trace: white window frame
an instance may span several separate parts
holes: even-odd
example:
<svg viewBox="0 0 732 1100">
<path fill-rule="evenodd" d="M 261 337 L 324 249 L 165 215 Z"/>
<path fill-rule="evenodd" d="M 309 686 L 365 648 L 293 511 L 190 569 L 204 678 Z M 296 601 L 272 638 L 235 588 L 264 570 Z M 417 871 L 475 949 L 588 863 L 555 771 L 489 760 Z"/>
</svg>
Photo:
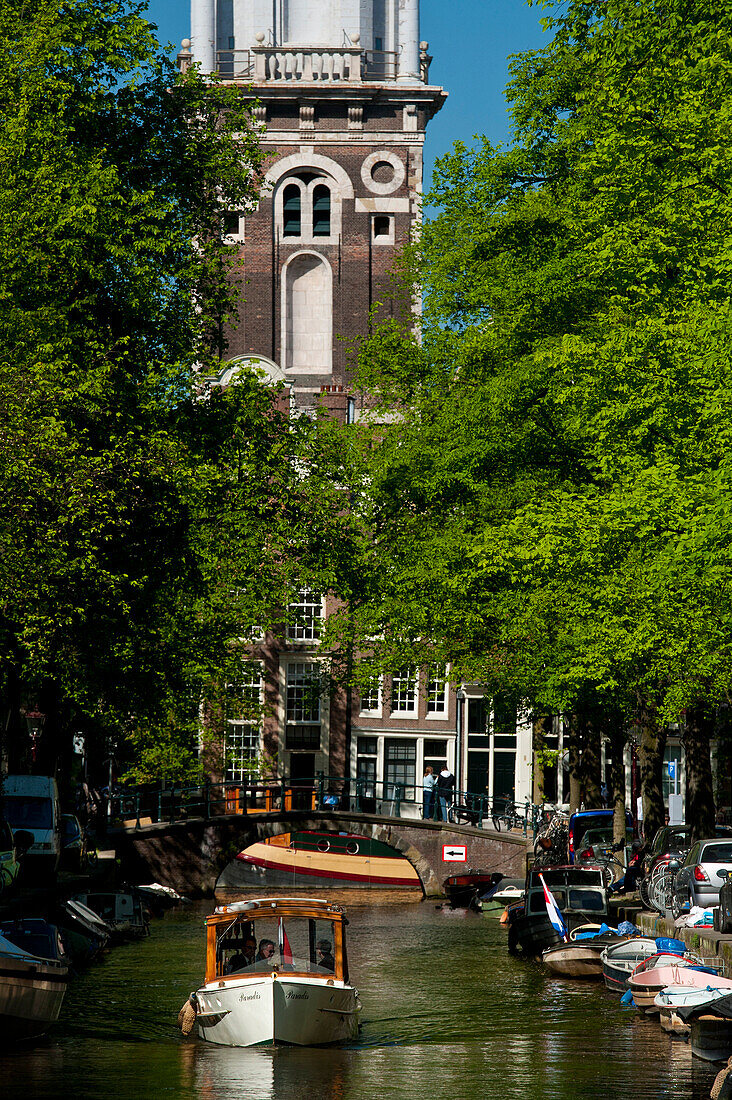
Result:
<svg viewBox="0 0 732 1100">
<path fill-rule="evenodd" d="M 288 643 L 298 645 L 317 645 L 320 639 L 322 624 L 325 616 L 324 611 L 324 597 L 308 586 L 303 584 L 294 594 L 298 599 L 291 599 L 288 605 L 288 615 L 290 619 L 287 625 L 287 637 Z M 303 609 L 297 620 L 293 621 L 292 616 L 296 613 L 296 609 Z"/>
<path fill-rule="evenodd" d="M 449 687 L 447 678 L 448 672 L 447 666 L 431 664 L 427 670 L 425 709 L 425 716 L 427 720 L 447 720 L 449 713 Z M 430 709 L 433 696 L 436 703 L 440 695 L 432 690 L 435 685 L 442 685 L 442 710 Z"/>
<path fill-rule="evenodd" d="M 419 703 L 419 671 L 416 666 L 408 665 L 396 670 L 392 674 L 391 681 L 390 704 L 390 716 L 398 718 L 402 717 L 409 718 L 413 718 L 418 715 Z M 411 708 L 395 707 L 395 692 L 394 685 L 397 674 L 404 672 L 410 672 L 413 674 L 412 678 L 413 688 L 411 693 L 412 695 L 413 704 Z M 402 678 L 400 676 L 397 682 L 400 682 Z"/>
<path fill-rule="evenodd" d="M 386 245 L 393 246 L 395 242 L 395 218 L 394 214 L 379 212 L 371 216 L 371 240 L 373 245 L 377 247 Z M 384 217 L 388 218 L 389 224 L 389 230 L 388 234 L 382 235 L 376 235 L 375 230 L 376 217 Z"/>
<path fill-rule="evenodd" d="M 376 677 L 372 687 L 365 690 L 372 692 L 375 688 L 376 700 L 376 707 L 365 707 L 364 703 L 369 698 L 365 691 L 361 693 L 359 703 L 359 714 L 365 716 L 373 716 L 380 717 L 382 712 L 383 692 L 383 682 L 381 677 Z"/>
<path fill-rule="evenodd" d="M 251 780 L 251 773 L 243 768 L 246 757 L 253 762 L 261 750 L 263 728 L 261 711 L 264 701 L 264 671 L 262 661 L 244 661 L 242 667 L 243 677 L 241 682 L 235 685 L 236 689 L 241 689 L 242 701 L 258 708 L 261 713 L 257 717 L 225 718 L 223 754 L 223 774 L 225 783 L 244 783 Z M 231 776 L 228 762 L 230 754 L 238 756 L 239 766 L 231 769 Z M 243 750 L 247 742 L 249 750 L 246 754 Z M 250 673 L 251 679 L 247 682 L 246 675 Z M 249 699 L 246 692 L 250 692 Z"/>
<path fill-rule="evenodd" d="M 319 663 L 311 661 L 293 661 L 287 663 L 285 668 L 284 715 L 284 747 L 286 751 L 297 751 L 302 750 L 316 752 L 320 751 L 324 719 L 324 711 L 323 700 L 319 691 L 317 697 L 317 720 L 312 717 L 290 718 L 290 710 L 297 708 L 297 703 L 294 699 L 291 704 L 290 687 L 296 688 L 301 685 L 305 685 L 309 681 L 320 681 L 321 667 Z M 317 746 L 314 737 L 312 746 L 294 746 L 288 742 L 288 729 L 297 726 L 303 726 L 318 727 Z M 305 716 L 304 700 L 304 695 L 299 704 Z"/>
</svg>

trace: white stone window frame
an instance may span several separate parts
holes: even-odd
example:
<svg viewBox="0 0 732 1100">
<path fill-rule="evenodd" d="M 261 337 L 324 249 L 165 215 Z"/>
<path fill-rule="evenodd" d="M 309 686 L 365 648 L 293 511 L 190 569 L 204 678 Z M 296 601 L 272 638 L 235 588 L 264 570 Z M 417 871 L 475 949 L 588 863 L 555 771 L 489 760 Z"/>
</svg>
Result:
<svg viewBox="0 0 732 1100">
<path fill-rule="evenodd" d="M 304 585 L 291 594 L 295 597 L 288 602 L 288 614 L 292 615 L 294 610 L 299 608 L 304 609 L 299 621 L 289 621 L 287 628 L 287 641 L 290 646 L 303 646 L 312 647 L 319 643 L 322 626 L 325 616 L 325 597 L 308 586 Z"/>
<path fill-rule="evenodd" d="M 395 674 L 392 672 L 390 688 L 390 717 L 395 718 L 408 718 L 412 719 L 418 716 L 419 710 L 419 702 L 420 680 L 419 669 L 410 665 L 394 671 L 397 672 L 406 670 L 413 671 L 413 680 L 414 686 L 412 694 L 413 700 L 413 705 L 411 709 L 407 708 L 395 709 L 395 694 L 394 690 Z"/>
<path fill-rule="evenodd" d="M 245 243 L 246 223 L 246 217 L 244 213 L 239 212 L 239 217 L 238 232 L 223 235 L 223 243 L 226 245 L 239 245 Z"/>
<path fill-rule="evenodd" d="M 375 247 L 388 246 L 394 246 L 395 242 L 395 218 L 393 214 L 379 213 L 371 214 L 371 239 L 372 243 Z M 389 225 L 389 233 L 382 235 L 376 235 L 375 230 L 377 218 L 387 218 Z"/>
<path fill-rule="evenodd" d="M 241 763 L 238 769 L 239 775 L 228 778 L 228 758 L 236 739 L 241 741 L 242 747 L 247 740 L 251 751 L 250 759 L 254 760 L 262 748 L 263 725 L 262 714 L 264 703 L 264 666 L 262 661 L 248 660 L 241 665 L 244 676 L 240 685 L 243 691 L 252 690 L 251 703 L 260 709 L 259 717 L 225 718 L 225 725 L 222 767 L 225 783 L 242 783 L 251 782 L 250 772 L 245 774 Z M 241 752 L 238 756 L 242 762 L 245 756 Z M 246 679 L 246 674 L 251 674 L 250 683 Z M 254 675 L 256 669 L 256 680 Z"/>
<path fill-rule="evenodd" d="M 282 244 L 302 245 L 303 244 L 324 246 L 337 244 L 341 234 L 342 210 L 341 200 L 334 180 L 321 173 L 313 180 L 306 184 L 291 173 L 279 179 L 274 199 L 275 223 L 277 235 Z M 313 235 L 313 213 L 314 191 L 317 186 L 326 186 L 330 194 L 330 235 Z M 300 235 L 284 235 L 284 194 L 286 187 L 296 185 L 300 192 L 301 208 L 300 206 L 301 228 Z"/>
<path fill-rule="evenodd" d="M 425 719 L 431 721 L 444 721 L 448 719 L 449 715 L 450 692 L 448 680 L 448 667 L 432 663 L 427 670 L 425 689 Z M 431 697 L 433 693 L 431 687 L 436 684 L 442 684 L 442 700 L 443 706 L 441 710 L 430 710 Z M 439 671 L 441 675 L 439 677 L 434 674 Z M 435 693 L 435 701 L 437 701 L 437 693 Z"/>
<path fill-rule="evenodd" d="M 363 162 L 361 168 L 361 178 L 364 185 L 371 193 L 378 195 L 389 195 L 400 189 L 403 185 L 406 178 L 406 168 L 404 163 L 397 154 L 387 149 L 373 151 Z M 394 175 L 391 181 L 385 182 L 376 181 L 372 174 L 375 167 L 382 162 L 390 163 L 394 170 Z"/>
<path fill-rule="evenodd" d="M 381 677 L 377 677 L 375 685 L 376 703 L 376 707 L 364 707 L 364 702 L 368 700 L 368 696 L 364 693 L 361 694 L 359 704 L 359 716 L 381 717 L 383 702 L 383 682 Z"/>
<path fill-rule="evenodd" d="M 281 270 L 281 289 L 280 293 L 281 319 L 281 363 L 286 366 L 289 360 L 290 344 L 288 329 L 288 269 L 300 256 L 313 256 L 326 267 L 330 283 L 330 298 L 328 316 L 328 321 L 330 328 L 330 338 L 328 342 L 329 352 L 329 364 L 315 373 L 332 374 L 333 340 L 333 270 L 328 258 L 321 253 L 312 248 L 299 249 L 289 255 Z M 310 369 L 305 370 L 301 368 L 285 367 L 290 375 L 307 374 L 313 373 Z M 300 238 L 286 238 L 299 243 Z M 323 242 L 326 238 L 318 238 Z"/>
</svg>

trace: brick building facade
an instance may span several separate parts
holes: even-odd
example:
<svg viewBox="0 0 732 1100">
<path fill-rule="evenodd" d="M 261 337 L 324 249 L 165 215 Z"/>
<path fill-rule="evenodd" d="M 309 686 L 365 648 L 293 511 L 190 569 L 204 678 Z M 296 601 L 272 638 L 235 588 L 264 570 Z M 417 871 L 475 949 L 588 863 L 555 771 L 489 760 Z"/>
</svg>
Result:
<svg viewBox="0 0 732 1100">
<path fill-rule="evenodd" d="M 429 48 L 419 37 L 419 0 L 218 0 L 192 0 L 192 41 L 184 43 L 180 62 L 198 64 L 203 72 L 217 71 L 254 102 L 265 156 L 266 181 L 256 211 L 230 211 L 226 227 L 230 246 L 240 252 L 244 283 L 239 323 L 229 336 L 229 359 L 220 381 L 233 381 L 239 365 L 255 361 L 274 379 L 286 382 L 296 414 L 322 406 L 343 423 L 357 420 L 363 412 L 352 384 L 353 341 L 366 333 L 373 309 L 383 318 L 399 311 L 390 286 L 391 267 L 419 219 L 425 129 L 446 98 L 442 89 L 429 83 Z M 457 702 L 441 671 L 398 669 L 378 690 L 378 705 L 371 706 L 339 689 L 311 690 L 320 673 L 316 620 L 328 612 L 329 598 L 304 591 L 290 597 L 301 610 L 284 638 L 269 633 L 251 654 L 249 693 L 257 692 L 269 711 L 261 731 L 250 724 L 230 720 L 223 773 L 234 782 L 261 734 L 264 748 L 282 774 L 307 778 L 319 773 L 372 777 L 374 783 L 420 787 L 423 763 L 448 764 L 466 784 L 469 774 L 484 787 L 492 783 L 496 768 L 470 767 L 467 725 L 459 737 L 462 753 L 456 757 Z M 518 780 L 519 762 L 500 781 L 507 793 L 529 793 L 528 779 Z M 467 723 L 469 706 L 460 707 L 461 722 Z"/>
</svg>

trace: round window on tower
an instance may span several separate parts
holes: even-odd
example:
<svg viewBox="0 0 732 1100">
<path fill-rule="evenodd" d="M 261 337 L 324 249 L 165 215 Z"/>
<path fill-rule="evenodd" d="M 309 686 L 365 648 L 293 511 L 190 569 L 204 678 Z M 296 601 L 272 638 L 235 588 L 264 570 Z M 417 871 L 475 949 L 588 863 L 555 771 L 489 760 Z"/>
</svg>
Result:
<svg viewBox="0 0 732 1100">
<path fill-rule="evenodd" d="M 362 181 L 369 191 L 375 194 L 383 195 L 390 194 L 397 190 L 403 185 L 406 175 L 404 163 L 397 155 L 390 150 L 377 150 L 371 154 L 364 160 L 361 170 Z"/>
</svg>

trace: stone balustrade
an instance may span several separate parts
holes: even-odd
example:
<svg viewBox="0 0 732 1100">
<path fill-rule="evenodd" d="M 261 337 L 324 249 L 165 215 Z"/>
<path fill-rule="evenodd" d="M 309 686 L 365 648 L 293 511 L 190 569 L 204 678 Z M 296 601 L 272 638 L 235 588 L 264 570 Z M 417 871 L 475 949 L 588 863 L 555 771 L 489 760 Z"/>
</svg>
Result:
<svg viewBox="0 0 732 1100">
<path fill-rule="evenodd" d="M 251 50 L 254 61 L 254 79 L 256 83 L 288 81 L 296 82 L 339 83 L 356 83 L 362 81 L 362 47 L 356 46 L 333 48 L 300 46 L 291 48 L 259 45 Z"/>
</svg>

